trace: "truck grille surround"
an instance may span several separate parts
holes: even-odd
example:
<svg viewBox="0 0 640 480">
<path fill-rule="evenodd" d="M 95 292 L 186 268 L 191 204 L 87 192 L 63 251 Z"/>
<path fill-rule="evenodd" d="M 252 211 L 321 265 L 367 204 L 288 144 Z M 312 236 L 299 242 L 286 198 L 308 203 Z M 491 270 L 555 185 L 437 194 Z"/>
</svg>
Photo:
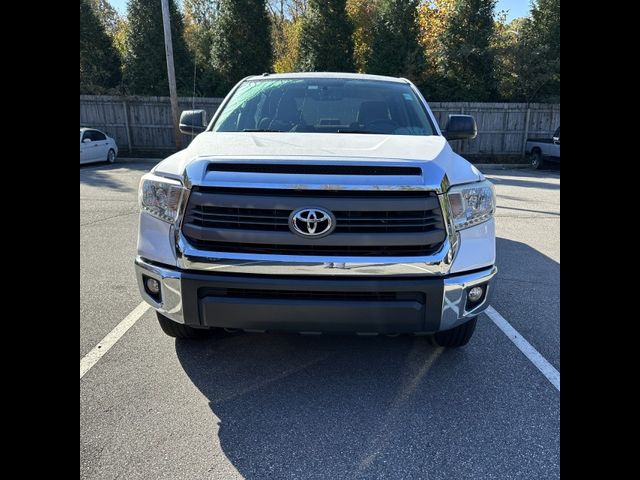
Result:
<svg viewBox="0 0 640 480">
<path fill-rule="evenodd" d="M 306 256 L 417 257 L 431 255 L 438 251 L 446 239 L 446 231 L 438 198 L 435 192 L 411 190 L 345 190 L 335 189 L 311 190 L 194 186 L 185 209 L 182 230 L 185 240 L 202 251 Z M 330 211 L 335 217 L 335 228 L 332 233 L 321 238 L 302 237 L 292 232 L 289 225 L 289 216 L 299 208 L 321 208 Z"/>
</svg>

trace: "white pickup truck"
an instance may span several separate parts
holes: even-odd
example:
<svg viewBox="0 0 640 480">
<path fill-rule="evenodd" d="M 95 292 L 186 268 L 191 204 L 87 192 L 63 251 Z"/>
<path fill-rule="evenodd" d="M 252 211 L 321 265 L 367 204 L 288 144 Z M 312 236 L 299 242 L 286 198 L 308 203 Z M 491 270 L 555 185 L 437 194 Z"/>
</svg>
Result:
<svg viewBox="0 0 640 480">
<path fill-rule="evenodd" d="M 143 176 L 140 185 L 139 234 L 135 267 L 141 296 L 156 310 L 161 328 L 170 336 L 188 338 L 239 331 L 346 332 L 366 334 L 423 334 L 440 346 L 457 347 L 466 344 L 474 331 L 478 314 L 488 306 L 492 278 L 496 275 L 494 214 L 495 196 L 492 184 L 473 166 L 452 150 L 446 140 L 476 137 L 476 122 L 468 115 L 450 115 L 444 135 L 419 90 L 407 79 L 343 73 L 302 73 L 253 76 L 243 80 L 229 93 L 207 126 L 203 110 L 184 111 L 180 121 L 183 133 L 198 134 L 187 148 L 168 157 Z"/>
<path fill-rule="evenodd" d="M 545 161 L 560 162 L 560 125 L 556 130 L 551 138 L 531 138 L 527 139 L 525 149 L 526 153 L 529 155 L 531 166 L 536 169 L 544 167 Z"/>
</svg>

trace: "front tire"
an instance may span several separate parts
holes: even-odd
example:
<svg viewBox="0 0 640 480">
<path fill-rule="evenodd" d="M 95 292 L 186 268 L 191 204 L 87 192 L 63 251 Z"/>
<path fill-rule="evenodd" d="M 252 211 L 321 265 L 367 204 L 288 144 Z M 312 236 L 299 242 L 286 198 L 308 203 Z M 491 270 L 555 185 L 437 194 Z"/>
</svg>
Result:
<svg viewBox="0 0 640 480">
<path fill-rule="evenodd" d="M 477 317 L 475 317 L 470 320 L 452 329 L 438 332 L 433 335 L 433 340 L 435 344 L 439 346 L 452 348 L 459 347 L 466 345 L 474 333 L 477 321 Z"/>
<path fill-rule="evenodd" d="M 114 149 L 110 149 L 108 153 L 107 160 L 108 163 L 112 164 L 114 163 L 116 158 L 116 154 Z"/>
<path fill-rule="evenodd" d="M 536 150 L 532 151 L 530 161 L 532 168 L 537 169 L 539 169 L 543 168 L 544 164 L 544 160 L 541 151 L 538 149 L 534 149 Z"/>
</svg>

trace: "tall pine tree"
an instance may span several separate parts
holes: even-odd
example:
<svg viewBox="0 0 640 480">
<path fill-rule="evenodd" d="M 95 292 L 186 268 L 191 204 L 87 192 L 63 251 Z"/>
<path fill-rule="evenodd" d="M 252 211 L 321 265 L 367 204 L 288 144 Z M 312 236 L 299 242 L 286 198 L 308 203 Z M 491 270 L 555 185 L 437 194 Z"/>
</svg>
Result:
<svg viewBox="0 0 640 480">
<path fill-rule="evenodd" d="M 518 19 L 505 27 L 508 42 L 507 48 L 503 48 L 500 56 L 502 71 L 500 86 L 502 95 L 510 101 L 527 102 L 559 102 L 560 98 L 560 0 L 539 0 L 534 3 L 529 17 Z"/>
<path fill-rule="evenodd" d="M 105 29 L 90 4 L 85 0 L 80 0 L 80 93 L 91 94 L 103 94 L 119 85 L 121 80 L 121 72 L 120 57 Z"/>
<path fill-rule="evenodd" d="M 520 57 L 520 64 L 530 71 L 533 76 L 525 95 L 527 101 L 559 101 L 560 91 L 560 0 L 539 0 L 532 5 L 531 18 L 523 28 L 522 41 L 526 45 Z"/>
<path fill-rule="evenodd" d="M 354 72 L 353 49 L 353 26 L 346 13 L 346 0 L 309 0 L 302 22 L 299 48 L 298 69 L 302 71 L 323 71 Z"/>
<path fill-rule="evenodd" d="M 418 79 L 425 66 L 424 48 L 418 42 L 419 26 L 417 22 L 419 0 L 382 0 L 379 4 L 373 30 L 373 36 L 370 56 L 367 65 L 367 73 L 406 77 L 414 81 Z"/>
<path fill-rule="evenodd" d="M 496 0 L 457 0 L 447 26 L 441 38 L 442 58 L 442 73 L 444 84 L 444 93 L 450 101 L 488 101 L 495 100 L 497 95 L 497 84 L 494 72 L 494 52 L 491 45 L 491 41 L 494 33 L 494 11 Z"/>
<path fill-rule="evenodd" d="M 233 85 L 246 76 L 271 71 L 272 63 L 271 25 L 266 8 L 265 0 L 220 0 L 218 14 L 214 27 L 212 39 L 211 60 L 214 69 L 219 79 L 219 83 L 215 93 L 222 95 L 226 94 Z"/>
<path fill-rule="evenodd" d="M 185 41 L 195 63 L 196 77 L 196 94 L 200 96 L 213 96 L 218 86 L 218 81 L 211 60 L 211 52 L 213 40 L 214 27 L 217 16 L 218 0 L 183 0 L 184 18 L 185 29 L 184 33 Z"/>
<path fill-rule="evenodd" d="M 123 79 L 129 93 L 139 95 L 169 96 L 169 91 L 164 38 L 161 2 L 157 0 L 129 0 L 127 12 L 128 23 L 123 72 Z M 193 86 L 193 64 L 185 43 L 183 35 L 183 22 L 174 0 L 169 0 L 169 5 L 174 64 L 178 94 L 185 95 L 191 94 Z"/>
</svg>

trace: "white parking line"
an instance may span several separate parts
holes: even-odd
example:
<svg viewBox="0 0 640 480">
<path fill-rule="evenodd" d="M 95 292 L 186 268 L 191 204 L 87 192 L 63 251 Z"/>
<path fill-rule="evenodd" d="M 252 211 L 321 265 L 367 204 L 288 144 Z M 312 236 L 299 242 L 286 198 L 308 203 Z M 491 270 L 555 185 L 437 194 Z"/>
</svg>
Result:
<svg viewBox="0 0 640 480">
<path fill-rule="evenodd" d="M 560 373 L 526 340 L 490 305 L 484 312 L 518 348 L 538 369 L 559 392 L 560 390 Z"/>
<path fill-rule="evenodd" d="M 145 302 L 142 302 L 130 313 L 110 332 L 88 353 L 81 359 L 80 366 L 80 378 L 82 378 L 100 359 L 127 331 L 151 306 Z"/>
</svg>

